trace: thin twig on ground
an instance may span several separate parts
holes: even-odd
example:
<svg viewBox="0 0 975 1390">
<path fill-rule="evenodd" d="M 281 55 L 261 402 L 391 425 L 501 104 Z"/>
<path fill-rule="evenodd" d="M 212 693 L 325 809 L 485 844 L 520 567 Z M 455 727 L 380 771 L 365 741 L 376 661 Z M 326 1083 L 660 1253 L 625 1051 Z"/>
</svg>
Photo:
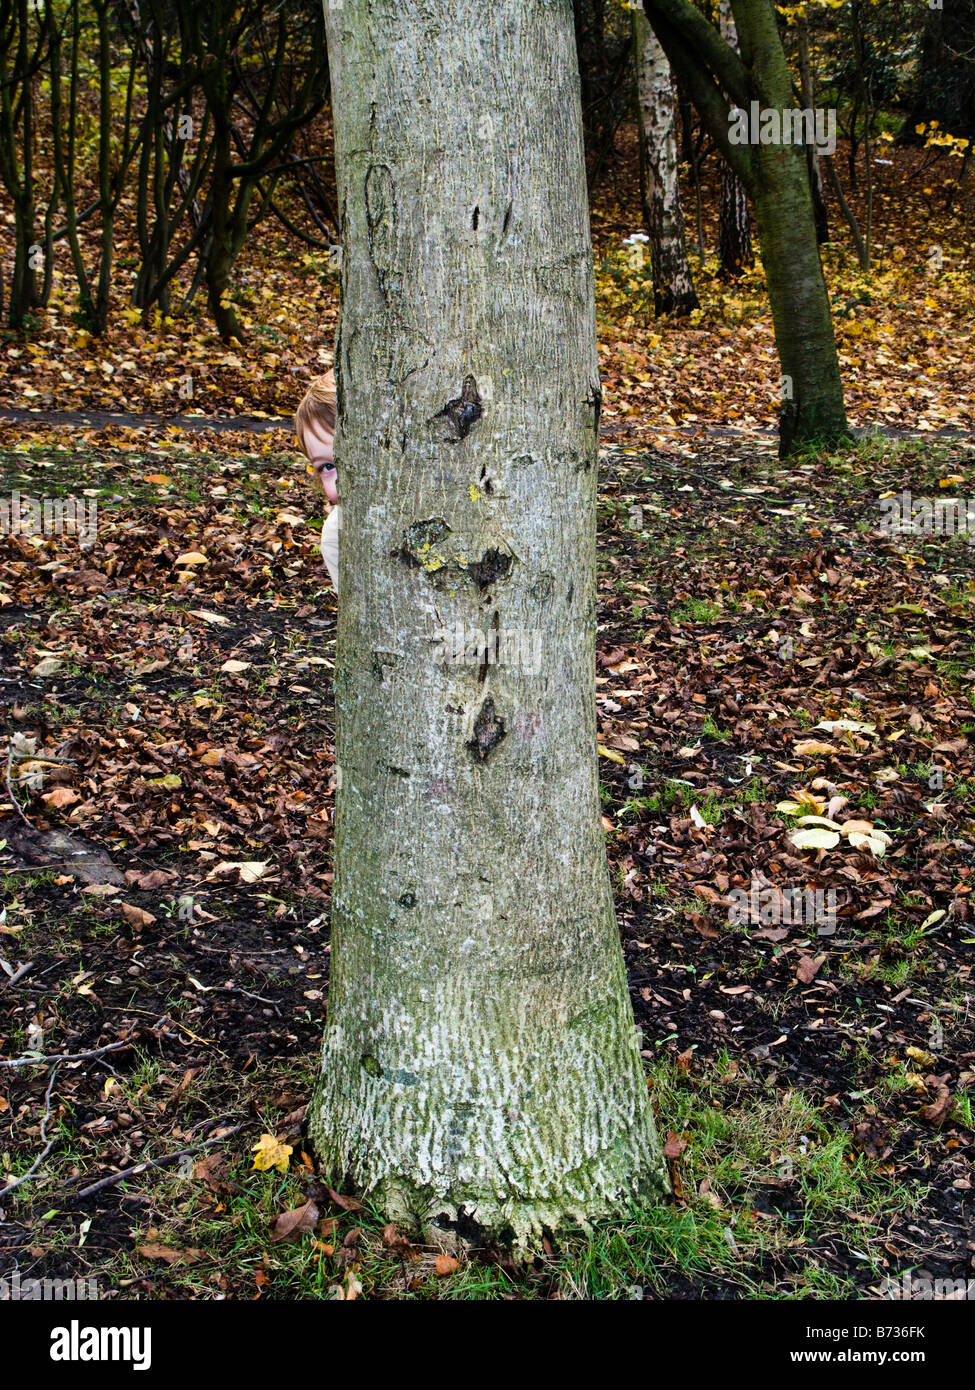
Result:
<svg viewBox="0 0 975 1390">
<path fill-rule="evenodd" d="M 156 1159 L 144 1161 L 98 1181 L 67 1198 L 68 1201 L 78 1201 L 130 1177 L 138 1175 L 148 1170 L 170 1164 L 180 1158 L 212 1146 L 231 1136 L 243 1127 L 243 1121 L 220 1135 L 183 1148 Z"/>
<path fill-rule="evenodd" d="M 27 1172 L 0 1190 L 0 1200 L 7 1196 L 35 1175 L 40 1165 L 53 1148 L 56 1142 L 56 1136 L 47 1141 L 46 1127 L 50 1117 L 52 1092 L 57 1075 L 57 1065 L 52 1071 L 48 1086 L 45 1095 L 45 1111 L 41 1126 L 40 1139 L 45 1146 Z"/>
</svg>

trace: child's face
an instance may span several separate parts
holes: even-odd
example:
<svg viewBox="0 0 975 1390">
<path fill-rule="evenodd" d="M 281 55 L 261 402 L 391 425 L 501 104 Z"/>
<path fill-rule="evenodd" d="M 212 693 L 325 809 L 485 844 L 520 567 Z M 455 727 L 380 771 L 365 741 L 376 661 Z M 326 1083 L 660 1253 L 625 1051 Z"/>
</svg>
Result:
<svg viewBox="0 0 975 1390">
<path fill-rule="evenodd" d="M 333 466 L 334 459 L 333 448 L 334 435 L 324 423 L 318 420 L 311 420 L 303 432 L 302 441 L 310 463 L 318 474 Z"/>
<path fill-rule="evenodd" d="M 316 477 L 323 488 L 329 503 L 337 503 L 337 490 L 334 472 L 329 471 L 334 469 L 333 434 L 324 423 L 313 419 L 302 433 L 302 442 Z"/>
</svg>

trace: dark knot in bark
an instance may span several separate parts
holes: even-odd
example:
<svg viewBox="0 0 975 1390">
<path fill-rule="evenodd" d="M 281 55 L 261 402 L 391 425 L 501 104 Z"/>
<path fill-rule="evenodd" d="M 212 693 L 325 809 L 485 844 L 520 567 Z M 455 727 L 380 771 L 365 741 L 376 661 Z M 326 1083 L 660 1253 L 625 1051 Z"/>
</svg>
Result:
<svg viewBox="0 0 975 1390">
<path fill-rule="evenodd" d="M 474 376 L 468 375 L 464 379 L 460 396 L 447 402 L 444 408 L 433 417 L 431 424 L 443 420 L 451 431 L 452 439 L 446 442 L 458 442 L 465 439 L 484 412 Z"/>
<path fill-rule="evenodd" d="M 479 589 L 485 589 L 497 580 L 505 577 L 510 569 L 512 562 L 512 556 L 495 548 L 488 548 L 480 560 L 468 564 L 468 571 Z"/>
<path fill-rule="evenodd" d="M 493 698 L 488 696 L 481 707 L 474 725 L 473 737 L 467 745 L 478 762 L 483 763 L 506 736 L 506 731 L 503 719 L 496 715 Z"/>
</svg>

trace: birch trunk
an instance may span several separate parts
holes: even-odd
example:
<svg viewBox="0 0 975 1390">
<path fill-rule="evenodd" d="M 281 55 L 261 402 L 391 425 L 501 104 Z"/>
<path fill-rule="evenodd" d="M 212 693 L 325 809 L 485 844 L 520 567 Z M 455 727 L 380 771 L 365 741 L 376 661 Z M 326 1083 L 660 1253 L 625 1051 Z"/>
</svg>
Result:
<svg viewBox="0 0 975 1390">
<path fill-rule="evenodd" d="M 745 187 L 727 162 L 722 161 L 719 212 L 719 257 L 721 276 L 734 280 L 754 263 L 748 200 Z M 729 0 L 719 0 L 719 30 L 722 37 L 738 52 L 737 34 Z"/>
<path fill-rule="evenodd" d="M 308 1115 L 322 1166 L 368 1193 L 390 1219 L 451 1239 L 499 1237 L 529 1249 L 548 1231 L 659 1198 L 667 1185 L 626 985 L 599 817 L 594 708 L 595 506 L 599 400 L 592 262 L 571 7 L 568 2 L 347 0 L 326 12 L 343 251 L 336 450 L 342 515 L 336 704 L 338 765 L 331 983 L 322 1075 Z"/>
<path fill-rule="evenodd" d="M 656 316 L 667 313 L 687 314 L 699 306 L 686 254 L 684 219 L 680 199 L 675 122 L 675 106 L 670 65 L 652 30 L 641 4 L 632 10 L 633 45 L 637 80 L 641 185 L 644 222 L 650 245 Z"/>
</svg>

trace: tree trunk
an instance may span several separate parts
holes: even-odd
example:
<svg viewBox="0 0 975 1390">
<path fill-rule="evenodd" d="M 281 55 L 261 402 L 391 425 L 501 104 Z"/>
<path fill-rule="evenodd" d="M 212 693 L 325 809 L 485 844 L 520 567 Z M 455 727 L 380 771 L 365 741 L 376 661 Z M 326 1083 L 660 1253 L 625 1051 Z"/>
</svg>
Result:
<svg viewBox="0 0 975 1390">
<path fill-rule="evenodd" d="M 719 251 L 720 275 L 727 279 L 735 279 L 754 263 L 748 200 L 744 186 L 727 162 L 722 161 L 719 213 Z M 737 35 L 729 0 L 719 0 L 719 26 L 722 37 L 737 51 Z"/>
<path fill-rule="evenodd" d="M 639 132 L 641 187 L 644 223 L 650 242 L 656 316 L 667 313 L 686 314 L 699 307 L 686 254 L 684 221 L 680 198 L 675 127 L 675 107 L 670 66 L 641 5 L 633 9 L 632 18 Z"/>
<path fill-rule="evenodd" d="M 719 210 L 719 251 L 720 275 L 726 279 L 736 279 L 755 262 L 752 242 L 750 215 L 747 196 L 744 185 L 725 161 L 722 165 Z"/>
<path fill-rule="evenodd" d="M 336 356 L 339 406 L 336 448 L 342 509 L 336 713 L 338 766 L 330 996 L 322 1075 L 308 1116 L 322 1167 L 362 1188 L 387 1216 L 415 1229 L 535 1246 L 544 1232 L 660 1198 L 667 1186 L 629 1001 L 599 818 L 594 709 L 595 515 L 599 386 L 580 101 L 570 5 L 513 0 L 403 7 L 380 0 L 350 0 L 326 11 L 343 250 L 343 302 Z"/>
<path fill-rule="evenodd" d="M 760 164 L 776 166 L 765 169 L 754 195 L 754 209 L 781 368 L 780 456 L 785 457 L 798 445 L 836 439 L 848 434 L 828 295 L 816 243 L 808 181 L 802 152 L 772 147 L 757 147 Z"/>
<path fill-rule="evenodd" d="M 740 144 L 731 138 L 730 97 L 741 113 L 750 113 L 752 105 L 780 113 L 792 109 L 792 80 L 778 33 L 775 13 L 767 0 L 733 0 L 732 6 L 741 56 L 689 0 L 644 0 L 649 18 L 679 78 L 684 83 L 713 139 L 746 187 L 754 209 L 782 373 L 782 407 L 780 421 L 780 456 L 784 456 L 806 444 L 838 443 L 849 438 L 828 294 L 819 254 L 804 148 L 799 145 L 756 142 L 749 128 L 749 140 Z M 735 130 L 741 131 L 741 119 L 735 118 Z"/>
<path fill-rule="evenodd" d="M 814 144 L 806 147 L 807 163 L 818 244 L 826 244 L 829 240 L 828 211 L 824 191 L 820 157 Z M 803 12 L 797 16 L 797 52 L 800 75 L 800 89 L 803 109 L 815 109 L 815 94 L 809 44 L 809 28 L 807 15 Z"/>
</svg>

